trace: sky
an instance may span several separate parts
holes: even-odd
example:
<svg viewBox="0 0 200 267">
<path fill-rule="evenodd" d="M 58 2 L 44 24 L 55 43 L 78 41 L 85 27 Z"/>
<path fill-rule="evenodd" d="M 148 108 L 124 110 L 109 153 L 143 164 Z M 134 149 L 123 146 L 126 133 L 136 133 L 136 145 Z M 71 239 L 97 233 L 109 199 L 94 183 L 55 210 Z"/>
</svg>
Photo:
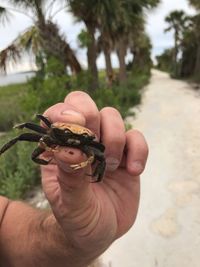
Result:
<svg viewBox="0 0 200 267">
<path fill-rule="evenodd" d="M 165 23 L 164 19 L 169 12 L 176 9 L 180 10 L 180 9 L 184 10 L 187 14 L 194 14 L 194 10 L 189 6 L 187 0 L 161 0 L 162 2 L 157 8 L 147 14 L 146 15 L 146 30 L 150 37 L 152 41 L 153 46 L 152 53 L 152 58 L 155 58 L 156 55 L 161 54 L 164 49 L 168 48 L 173 46 L 173 38 L 172 33 L 164 33 L 164 29 L 167 27 Z M 86 52 L 78 47 L 77 42 L 77 36 L 80 31 L 83 27 L 83 23 L 75 23 L 75 20 L 70 13 L 59 12 L 55 18 L 55 20 L 61 27 L 61 32 L 66 36 L 67 40 L 72 47 L 76 52 L 78 58 L 83 66 L 86 66 Z M 12 22 L 4 26 L 0 26 L 0 50 L 4 48 L 12 42 L 16 38 L 19 33 L 21 33 L 28 27 L 32 24 L 31 20 L 24 15 L 13 12 L 11 13 L 15 15 L 12 18 Z M 15 72 L 21 70 L 27 70 L 33 68 L 33 64 L 31 64 L 31 60 L 26 59 L 20 65 L 16 66 L 10 68 L 10 72 Z M 97 62 L 98 66 L 101 68 L 105 67 L 103 55 L 100 55 Z M 113 64 L 117 67 L 118 63 L 116 56 L 112 55 Z M 0 5 L 7 6 L 7 0 L 0 0 Z"/>
</svg>

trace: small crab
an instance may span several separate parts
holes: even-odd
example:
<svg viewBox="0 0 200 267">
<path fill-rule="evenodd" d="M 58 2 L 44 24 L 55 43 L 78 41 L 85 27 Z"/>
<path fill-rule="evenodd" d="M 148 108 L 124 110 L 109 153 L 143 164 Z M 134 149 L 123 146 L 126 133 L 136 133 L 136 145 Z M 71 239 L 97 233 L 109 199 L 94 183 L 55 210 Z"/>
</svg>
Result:
<svg viewBox="0 0 200 267">
<path fill-rule="evenodd" d="M 57 122 L 52 124 L 47 118 L 42 115 L 38 114 L 37 117 L 39 119 L 48 127 L 46 128 L 30 122 L 19 124 L 14 127 L 20 129 L 26 128 L 37 133 L 24 133 L 12 139 L 1 148 L 0 149 L 0 155 L 2 154 L 20 140 L 21 141 L 37 142 L 38 146 L 33 152 L 31 156 L 32 160 L 37 163 L 42 165 L 46 165 L 52 160 L 46 160 L 39 157 L 42 153 L 46 151 L 50 151 L 55 152 L 59 150 L 59 147 L 68 147 L 77 148 L 87 155 L 87 160 L 83 162 L 75 164 L 69 166 L 74 170 L 86 167 L 89 164 L 95 165 L 95 169 L 91 176 L 96 178 L 94 182 L 98 182 L 102 180 L 106 166 L 104 154 L 105 146 L 101 143 L 95 140 L 95 134 L 88 129 L 79 125 L 74 124 Z"/>
</svg>

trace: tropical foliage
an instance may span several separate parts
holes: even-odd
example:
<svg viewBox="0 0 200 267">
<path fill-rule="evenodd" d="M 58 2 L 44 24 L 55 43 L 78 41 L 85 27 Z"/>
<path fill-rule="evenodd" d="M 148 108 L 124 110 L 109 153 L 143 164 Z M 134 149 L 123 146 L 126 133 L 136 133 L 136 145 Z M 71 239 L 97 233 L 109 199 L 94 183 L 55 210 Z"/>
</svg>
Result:
<svg viewBox="0 0 200 267">
<path fill-rule="evenodd" d="M 63 74 L 67 66 L 71 67 L 72 72 L 78 73 L 81 71 L 81 67 L 73 51 L 68 43 L 67 44 L 66 38 L 59 33 L 59 26 L 52 20 L 57 13 L 52 11 L 54 1 L 35 0 L 28 1 L 28 0 L 11 0 L 6 2 L 11 5 L 5 7 L 1 6 L 0 9 L 0 16 L 4 23 L 6 18 L 11 17 L 11 12 L 15 12 L 22 13 L 30 18 L 32 22 L 32 26 L 24 30 L 24 32 L 17 37 L 8 47 L 1 51 L 0 56 L 0 67 L 6 70 L 7 64 L 11 59 L 15 62 L 19 60 L 23 56 L 25 51 L 28 51 L 35 55 L 35 60 L 39 55 L 44 62 L 49 60 L 47 59 L 52 56 L 60 61 L 63 65 Z M 14 4 L 17 7 L 13 8 Z"/>
<path fill-rule="evenodd" d="M 171 73 L 173 77 L 192 78 L 199 82 L 200 80 L 200 18 L 200 4 L 199 0 L 189 0 L 189 2 L 196 10 L 196 14 L 192 16 L 187 15 L 186 13 L 180 10 L 176 10 L 171 12 L 165 19 L 169 26 L 166 31 L 174 30 L 174 47 L 170 49 L 165 50 L 163 54 L 157 57 L 158 65 L 159 68 L 167 70 Z"/>
<path fill-rule="evenodd" d="M 87 43 L 86 41 L 88 68 L 87 74 L 88 82 L 88 88 L 92 90 L 100 88 L 99 83 L 99 74 L 97 66 L 97 59 L 99 54 L 103 52 L 105 56 L 107 79 L 108 86 L 112 86 L 113 82 L 116 78 L 113 69 L 111 58 L 111 53 L 116 52 L 119 60 L 119 75 L 117 76 L 121 85 L 127 82 L 127 71 L 125 58 L 128 50 L 135 51 L 140 51 L 140 45 L 142 46 L 141 50 L 144 50 L 144 43 L 147 42 L 145 47 L 147 59 L 143 55 L 143 59 L 149 61 L 149 56 L 151 47 L 145 33 L 144 26 L 145 22 L 144 17 L 146 11 L 157 6 L 160 0 L 106 0 L 102 1 L 84 0 L 68 0 L 62 1 L 40 0 L 8 0 L 8 6 L 0 6 L 0 22 L 5 23 L 12 20 L 11 16 L 13 12 L 19 12 L 27 15 L 32 21 L 32 26 L 27 29 L 20 35 L 7 47 L 0 52 L 0 67 L 5 71 L 10 60 L 17 62 L 23 57 L 24 51 L 28 51 L 35 55 L 35 61 L 41 63 L 37 66 L 41 68 L 53 57 L 62 63 L 63 67 L 62 73 L 65 74 L 68 66 L 73 74 L 80 74 L 82 70 L 81 64 L 64 36 L 60 32 L 59 26 L 54 19 L 58 12 L 64 9 L 70 11 L 79 21 L 83 22 L 85 27 L 82 31 L 87 35 Z"/>
<path fill-rule="evenodd" d="M 176 10 L 178 11 L 172 11 L 165 19 L 165 20 L 169 25 L 169 27 L 165 29 L 165 33 L 166 32 L 173 30 L 174 32 L 174 37 L 173 62 L 173 72 L 175 76 L 178 76 L 179 73 L 177 72 L 179 71 L 178 66 L 178 55 L 179 53 L 184 30 L 187 28 L 187 24 L 188 18 L 185 13 L 185 12 L 181 10 L 180 11 Z"/>
</svg>

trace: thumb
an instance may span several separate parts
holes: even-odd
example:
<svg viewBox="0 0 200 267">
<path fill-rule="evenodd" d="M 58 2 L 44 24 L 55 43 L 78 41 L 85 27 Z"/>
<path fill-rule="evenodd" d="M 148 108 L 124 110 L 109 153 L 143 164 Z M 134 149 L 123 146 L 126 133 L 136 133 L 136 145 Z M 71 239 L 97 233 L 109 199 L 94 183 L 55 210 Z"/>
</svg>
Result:
<svg viewBox="0 0 200 267">
<path fill-rule="evenodd" d="M 44 190 L 47 197 L 50 203 L 55 216 L 60 222 L 60 224 L 64 223 L 66 228 L 67 224 L 73 224 L 75 228 L 74 217 L 78 217 L 77 218 L 83 214 L 85 210 L 89 209 L 92 202 L 94 205 L 94 193 L 92 189 L 92 184 L 90 183 L 91 177 L 88 176 L 91 172 L 91 168 L 89 165 L 83 168 L 78 169 L 74 170 L 69 166 L 73 165 L 78 164 L 87 160 L 86 156 L 81 150 L 67 147 L 62 147 L 59 151 L 54 153 L 55 164 L 49 167 L 48 175 L 42 175 L 43 177 L 42 181 Z M 66 224 L 66 217 L 68 222 Z"/>
<path fill-rule="evenodd" d="M 79 149 L 68 147 L 62 147 L 62 148 L 57 151 L 59 152 L 54 153 L 54 157 L 56 164 L 57 162 L 58 170 L 58 181 L 63 190 L 74 190 L 80 188 L 82 188 L 83 184 L 84 184 L 88 185 L 90 180 L 89 176 L 90 176 L 91 169 L 88 163 L 88 159 L 86 155 Z"/>
</svg>

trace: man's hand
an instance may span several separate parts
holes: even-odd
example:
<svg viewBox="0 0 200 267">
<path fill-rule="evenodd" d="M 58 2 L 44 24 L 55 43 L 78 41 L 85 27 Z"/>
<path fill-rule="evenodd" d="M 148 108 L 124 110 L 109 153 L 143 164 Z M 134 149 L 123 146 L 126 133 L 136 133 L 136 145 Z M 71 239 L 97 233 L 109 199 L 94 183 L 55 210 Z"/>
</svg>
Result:
<svg viewBox="0 0 200 267">
<path fill-rule="evenodd" d="M 55 217 L 62 229 L 64 234 L 72 247 L 90 255 L 91 259 L 101 254 L 116 239 L 125 234 L 134 223 L 137 213 L 139 201 L 140 189 L 140 181 L 139 176 L 144 169 L 147 157 L 148 151 L 147 145 L 142 134 L 134 130 L 125 131 L 124 124 L 120 114 L 116 109 L 108 107 L 99 111 L 93 101 L 86 93 L 80 92 L 73 92 L 66 97 L 64 102 L 55 105 L 47 110 L 43 115 L 48 117 L 51 122 L 69 122 L 78 124 L 86 127 L 93 131 L 106 147 L 105 153 L 106 161 L 106 171 L 102 182 L 98 183 L 90 183 L 88 180 L 88 173 L 92 173 L 90 165 L 85 168 L 73 171 L 68 166 L 85 160 L 85 155 L 79 150 L 67 147 L 54 154 L 54 159 L 51 164 L 42 167 L 42 178 L 43 188 L 48 199 Z"/>
</svg>

